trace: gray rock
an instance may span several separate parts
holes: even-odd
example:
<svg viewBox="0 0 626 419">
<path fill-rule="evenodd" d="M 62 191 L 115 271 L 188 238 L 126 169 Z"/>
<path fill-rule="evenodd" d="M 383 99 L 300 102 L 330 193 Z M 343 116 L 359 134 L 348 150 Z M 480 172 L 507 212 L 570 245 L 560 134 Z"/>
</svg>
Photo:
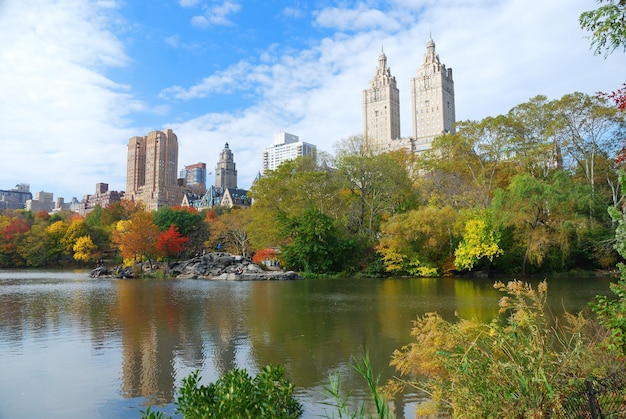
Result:
<svg viewBox="0 0 626 419">
<path fill-rule="evenodd" d="M 168 276 L 184 279 L 203 279 L 237 281 L 274 280 L 289 280 L 302 279 L 299 275 L 292 271 L 287 272 L 279 271 L 265 271 L 246 257 L 220 252 L 218 253 L 210 253 L 185 261 L 179 261 L 170 264 L 167 271 Z"/>
</svg>

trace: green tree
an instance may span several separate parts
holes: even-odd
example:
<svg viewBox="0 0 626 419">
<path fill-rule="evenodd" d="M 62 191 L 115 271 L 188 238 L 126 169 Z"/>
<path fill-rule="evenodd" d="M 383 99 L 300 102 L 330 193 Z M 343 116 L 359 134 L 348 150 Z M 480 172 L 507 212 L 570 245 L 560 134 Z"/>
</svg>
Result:
<svg viewBox="0 0 626 419">
<path fill-rule="evenodd" d="M 281 235 L 288 240 L 281 246 L 280 257 L 285 267 L 293 270 L 323 274 L 340 272 L 354 261 L 350 254 L 354 254 L 355 244 L 350 240 L 342 237 L 330 218 L 311 205 L 304 213 L 298 216 L 289 217 L 285 214 L 279 215 L 279 223 Z"/>
<path fill-rule="evenodd" d="M 493 211 L 502 218 L 499 222 L 513 227 L 518 240 L 518 244 L 522 250 L 521 273 L 525 276 L 529 262 L 538 268 L 542 265 L 551 252 L 561 254 L 561 269 L 566 265 L 571 249 L 573 235 L 580 234 L 589 225 L 584 217 L 579 214 L 585 202 L 582 198 L 580 190 L 565 172 L 559 170 L 549 179 L 544 181 L 525 174 L 515 176 L 505 191 L 496 193 Z"/>
<path fill-rule="evenodd" d="M 626 0 L 596 0 L 600 7 L 594 10 L 587 11 L 582 13 L 579 18 L 579 22 L 582 29 L 592 32 L 591 39 L 591 45 L 595 54 L 603 54 L 608 55 L 620 46 L 626 49 Z"/>
<path fill-rule="evenodd" d="M 248 228 L 252 249 L 261 249 L 281 245 L 282 239 L 278 223 L 278 215 L 282 213 L 289 217 L 301 215 L 313 202 L 319 211 L 334 219 L 339 219 L 344 214 L 340 194 L 340 186 L 337 182 L 332 170 L 327 167 L 318 167 L 314 159 L 307 157 L 299 157 L 282 163 L 277 169 L 267 172 L 252 185 L 249 193 L 254 203 L 250 209 L 251 220 Z"/>
<path fill-rule="evenodd" d="M 406 202 L 412 200 L 412 185 L 409 173 L 399 160 L 389 153 L 373 155 L 346 155 L 338 161 L 338 175 L 344 184 L 342 194 L 347 201 L 347 226 L 359 236 L 366 238 L 373 243 L 380 229 L 380 222 L 384 217 L 406 208 Z"/>
<path fill-rule="evenodd" d="M 49 253 L 48 250 L 49 240 L 47 235 L 45 222 L 41 219 L 36 219 L 30 229 L 21 236 L 17 243 L 17 250 L 18 252 L 25 262 L 26 266 L 33 267 L 43 267 L 47 265 Z"/>
</svg>

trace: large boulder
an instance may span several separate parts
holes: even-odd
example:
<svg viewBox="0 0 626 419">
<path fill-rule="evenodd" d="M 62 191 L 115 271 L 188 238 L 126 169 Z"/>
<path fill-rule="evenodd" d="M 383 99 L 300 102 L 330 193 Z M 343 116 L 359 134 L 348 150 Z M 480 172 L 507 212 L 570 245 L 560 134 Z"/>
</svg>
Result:
<svg viewBox="0 0 626 419">
<path fill-rule="evenodd" d="M 229 280 L 247 281 L 256 280 L 285 280 L 302 279 L 299 275 L 292 271 L 287 272 L 281 271 L 265 271 L 257 265 L 252 262 L 249 258 L 238 255 L 233 255 L 223 252 L 215 252 L 206 254 L 189 260 L 176 262 L 170 264 L 166 275 L 177 278 L 200 279 Z"/>
</svg>

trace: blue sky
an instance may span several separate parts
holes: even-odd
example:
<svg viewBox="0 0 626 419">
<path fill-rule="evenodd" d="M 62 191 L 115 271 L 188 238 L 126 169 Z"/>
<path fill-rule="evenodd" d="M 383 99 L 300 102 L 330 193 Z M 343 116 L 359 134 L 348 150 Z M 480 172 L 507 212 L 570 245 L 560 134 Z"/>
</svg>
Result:
<svg viewBox="0 0 626 419">
<path fill-rule="evenodd" d="M 581 12 L 598 6 L 594 0 L 363 0 L 359 1 L 301 0 L 0 0 L 0 124 L 4 133 L 0 140 L 0 189 L 8 189 L 19 183 L 30 183 L 32 192 L 43 190 L 68 199 L 94 193 L 96 182 L 107 182 L 112 190 L 125 190 L 126 147 L 129 137 L 171 127 L 179 138 L 179 167 L 203 161 L 212 170 L 226 141 L 234 152 L 239 186 L 247 189 L 262 166 L 262 150 L 272 144 L 272 135 L 285 130 L 331 154 L 337 141 L 362 132 L 361 93 L 375 72 L 378 54 L 383 47 L 400 90 L 402 135 L 411 135 L 409 82 L 422 61 L 429 34 L 434 39 L 441 61 L 454 71 L 457 120 L 476 120 L 500 114 L 540 93 L 553 100 L 577 90 L 589 94 L 617 89 L 626 79 L 626 54 L 619 51 L 606 58 L 593 55 L 577 20 Z"/>
</svg>

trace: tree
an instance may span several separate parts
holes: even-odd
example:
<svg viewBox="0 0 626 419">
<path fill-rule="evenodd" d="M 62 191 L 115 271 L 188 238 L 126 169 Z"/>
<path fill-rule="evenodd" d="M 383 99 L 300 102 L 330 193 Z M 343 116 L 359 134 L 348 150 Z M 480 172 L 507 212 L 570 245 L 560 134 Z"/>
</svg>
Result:
<svg viewBox="0 0 626 419">
<path fill-rule="evenodd" d="M 338 174 L 343 184 L 342 196 L 347 200 L 347 222 L 348 228 L 359 236 L 373 242 L 379 231 L 381 221 L 383 217 L 405 208 L 404 204 L 412 198 L 411 181 L 407 169 L 389 153 L 373 155 L 346 155 L 338 161 Z"/>
<path fill-rule="evenodd" d="M 46 231 L 45 221 L 37 217 L 35 221 L 28 231 L 23 234 L 16 243 L 18 252 L 25 262 L 26 266 L 33 267 L 42 267 L 47 265 L 49 253 L 48 250 L 49 240 Z"/>
<path fill-rule="evenodd" d="M 598 160 L 602 155 L 615 156 L 619 143 L 626 132 L 626 123 L 623 115 L 617 109 L 607 106 L 604 99 L 580 93 L 564 95 L 560 100 L 554 102 L 554 113 L 559 134 L 560 145 L 564 155 L 566 165 L 574 165 L 573 169 L 578 170 L 591 188 L 592 202 L 595 196 L 598 175 L 597 164 Z"/>
<path fill-rule="evenodd" d="M 504 253 L 499 246 L 499 237 L 496 231 L 483 219 L 470 219 L 465 224 L 465 229 L 462 241 L 457 248 L 455 252 L 455 264 L 458 269 L 471 269 L 483 259 L 488 259 L 490 267 L 494 258 Z"/>
<path fill-rule="evenodd" d="M 330 218 L 313 206 L 309 206 L 301 216 L 288 217 L 285 213 L 279 216 L 279 224 L 282 237 L 287 239 L 281 246 L 280 258 L 286 268 L 299 271 L 324 274 L 339 272 L 350 266 L 353 261 L 355 243 L 342 237 Z"/>
<path fill-rule="evenodd" d="M 146 258 L 151 265 L 158 252 L 157 245 L 158 238 L 160 233 L 158 228 L 153 221 L 153 212 L 139 211 L 131 215 L 130 220 L 121 220 L 117 222 L 116 228 L 112 236 L 112 241 L 119 249 L 124 259 L 136 261 L 138 256 Z"/>
<path fill-rule="evenodd" d="M 157 242 L 157 249 L 164 257 L 177 257 L 184 251 L 189 240 L 189 238 L 185 237 L 179 233 L 175 225 L 172 224 L 166 231 L 159 234 Z"/>
<path fill-rule="evenodd" d="M 232 209 L 227 212 L 219 216 L 212 224 L 212 241 L 210 247 L 215 248 L 219 245 L 231 253 L 245 256 L 249 253 L 250 245 L 250 237 L 248 233 L 248 227 L 251 222 L 252 214 L 249 209 Z"/>
<path fill-rule="evenodd" d="M 299 157 L 282 163 L 277 169 L 267 172 L 252 185 L 249 193 L 254 203 L 250 209 L 251 221 L 247 230 L 253 248 L 259 249 L 281 245 L 281 240 L 277 218 L 281 212 L 289 217 L 301 215 L 310 205 L 314 205 L 322 212 L 335 220 L 345 215 L 345 208 L 342 204 L 341 190 L 333 171 L 327 167 L 318 167 L 314 159 L 307 157 Z"/>
<path fill-rule="evenodd" d="M 92 241 L 90 236 L 80 236 L 75 242 L 73 249 L 74 254 L 73 256 L 75 260 L 80 261 L 87 262 L 93 259 L 97 247 Z"/>
<path fill-rule="evenodd" d="M 493 202 L 493 211 L 502 218 L 501 224 L 512 226 L 515 230 L 518 245 L 522 249 L 521 274 L 525 276 L 528 262 L 540 267 L 552 250 L 561 254 L 561 268 L 567 263 L 571 248 L 572 235 L 579 234 L 588 224 L 580 214 L 581 209 L 585 201 L 581 197 L 580 189 L 572 181 L 564 171 L 558 171 L 551 178 L 544 181 L 525 174 L 515 176 L 505 191 L 498 191 Z"/>
<path fill-rule="evenodd" d="M 596 0 L 601 6 L 594 10 L 583 12 L 579 18 L 579 22 L 582 29 L 592 32 L 591 39 L 591 45 L 595 54 L 603 54 L 608 55 L 621 46 L 626 50 L 626 0 Z"/>
<path fill-rule="evenodd" d="M 189 239 L 185 248 L 190 250 L 194 253 L 201 251 L 204 247 L 204 243 L 209 237 L 209 228 L 203 216 L 195 208 L 187 207 L 161 207 L 154 213 L 154 221 L 161 231 L 163 232 L 169 229 L 171 225 L 174 225 L 179 233 L 183 236 Z"/>
<path fill-rule="evenodd" d="M 421 276 L 432 276 L 453 270 L 451 262 L 454 255 L 454 249 L 460 237 L 463 216 L 450 206 L 439 207 L 435 206 L 426 206 L 415 210 L 411 210 L 404 213 L 395 214 L 381 224 L 381 237 L 375 248 L 382 259 L 386 271 L 395 275 L 402 275 L 407 274 Z"/>
</svg>

